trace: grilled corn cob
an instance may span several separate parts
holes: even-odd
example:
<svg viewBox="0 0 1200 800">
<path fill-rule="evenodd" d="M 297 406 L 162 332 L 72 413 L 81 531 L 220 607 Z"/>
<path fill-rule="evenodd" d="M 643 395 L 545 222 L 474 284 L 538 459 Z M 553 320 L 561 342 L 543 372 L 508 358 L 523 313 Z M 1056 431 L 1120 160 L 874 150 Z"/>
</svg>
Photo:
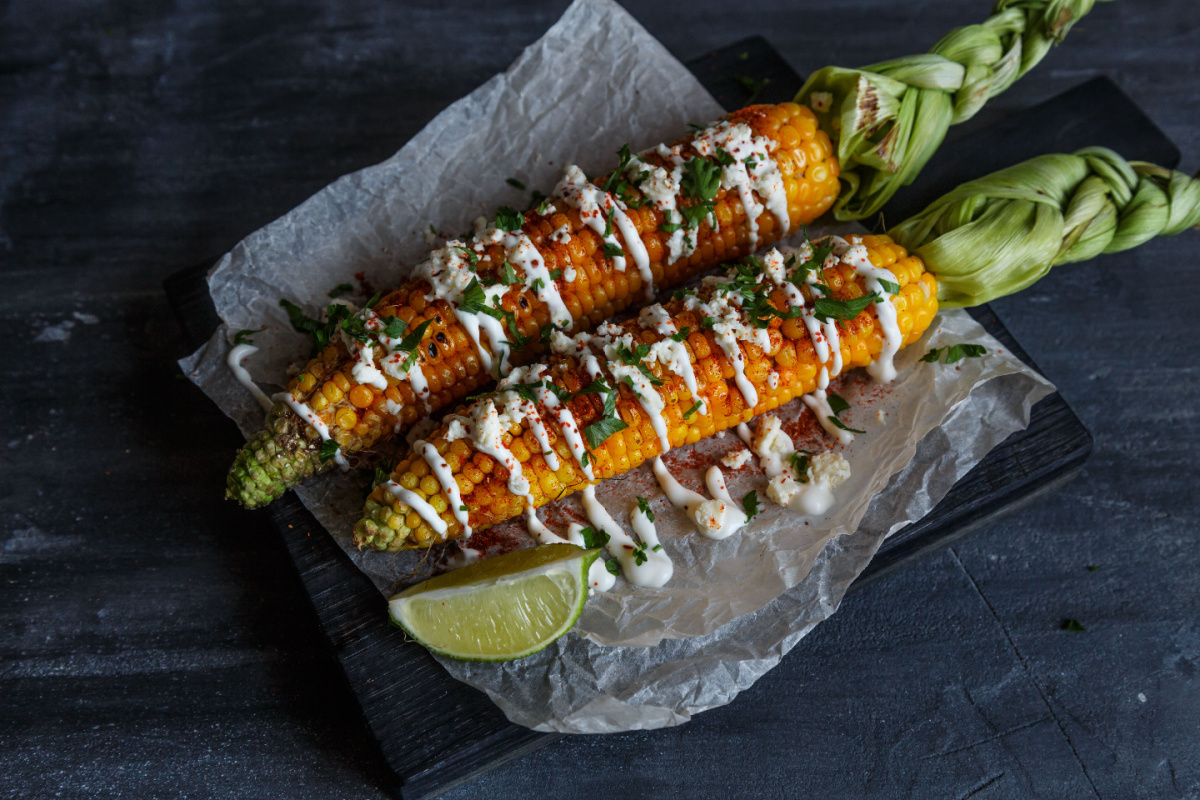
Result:
<svg viewBox="0 0 1200 800">
<path fill-rule="evenodd" d="M 577 168 L 559 186 L 563 197 L 524 214 L 502 213 L 494 225 L 477 226 L 475 234 L 435 252 L 409 282 L 325 334 L 328 342 L 276 399 L 265 426 L 239 453 L 227 478 L 227 496 L 250 508 L 266 504 L 300 481 L 373 446 L 421 418 L 472 393 L 514 363 L 529 359 L 552 329 L 584 330 L 649 295 L 651 287 L 672 287 L 727 260 L 744 256 L 824 213 L 838 193 L 838 168 L 829 140 L 809 108 L 785 103 L 744 108 L 676 143 L 634 157 L 623 148 L 620 168 L 590 184 Z"/>
<path fill-rule="evenodd" d="M 829 378 L 918 339 L 937 312 L 937 282 L 920 260 L 883 235 L 842 241 L 839 255 L 803 253 L 790 265 L 775 251 L 762 264 L 751 262 L 723 282 L 707 279 L 701 293 L 647 308 L 637 320 L 601 327 L 598 338 L 556 342 L 556 353 L 542 364 L 517 372 L 502 384 L 499 395 L 476 402 L 466 418 L 454 417 L 398 464 L 387 483 L 374 488 L 354 532 L 357 544 L 388 551 L 428 546 L 518 515 L 528 503 L 537 507 L 603 479 L 629 471 L 665 451 L 730 428 L 804 394 L 823 389 Z M 900 291 L 880 296 L 878 278 L 882 275 Z M 837 348 L 821 347 L 833 339 L 819 317 L 836 326 Z"/>
</svg>

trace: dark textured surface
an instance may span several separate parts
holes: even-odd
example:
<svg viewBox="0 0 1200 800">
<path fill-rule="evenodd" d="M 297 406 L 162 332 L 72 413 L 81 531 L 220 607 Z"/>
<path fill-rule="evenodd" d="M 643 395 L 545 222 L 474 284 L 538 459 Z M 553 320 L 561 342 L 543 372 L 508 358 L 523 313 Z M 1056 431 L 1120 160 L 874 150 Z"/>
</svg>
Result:
<svg viewBox="0 0 1200 800">
<path fill-rule="evenodd" d="M 564 4 L 526 4 L 521 11 L 388 6 L 360 1 L 335 4 L 140 4 L 136 13 L 105 5 L 8 3 L 0 14 L 0 261 L 7 290 L 2 311 L 18 347 L 1 394 L 7 419 L 0 489 L 4 543 L 0 560 L 0 791 L 9 796 L 381 797 L 387 773 L 266 517 L 237 513 L 216 500 L 237 433 L 171 367 L 181 342 L 158 285 L 167 274 L 279 215 L 339 174 L 384 158 L 442 107 L 504 67 L 556 18 Z M 667 732 L 563 740 L 448 795 L 454 797 L 638 795 L 676 796 L 1193 797 L 1200 793 L 1200 723 L 1196 464 L 1200 386 L 1190 307 L 1199 289 L 1194 234 L 1062 271 L 995 308 L 1092 429 L 1097 447 L 1081 477 L 1057 495 L 927 561 L 860 592 L 774 671 L 734 703 Z M 993 119 L 1104 72 L 1130 93 L 1181 147 L 1188 171 L 1198 168 L 1200 9 L 1193 2 L 1124 2 L 1103 5 L 1040 67 L 983 114 Z M 860 64 L 924 48 L 949 27 L 983 18 L 982 4 L 940 0 L 918 4 L 832 3 L 660 4 L 634 14 L 677 55 L 687 58 L 747 34 L 765 33 L 801 72 L 828 63 Z M 76 311 L 100 317 L 96 326 L 76 320 L 68 344 L 32 340 Z M 1080 619 L 1086 633 L 1058 630 L 1067 617 Z"/>
</svg>

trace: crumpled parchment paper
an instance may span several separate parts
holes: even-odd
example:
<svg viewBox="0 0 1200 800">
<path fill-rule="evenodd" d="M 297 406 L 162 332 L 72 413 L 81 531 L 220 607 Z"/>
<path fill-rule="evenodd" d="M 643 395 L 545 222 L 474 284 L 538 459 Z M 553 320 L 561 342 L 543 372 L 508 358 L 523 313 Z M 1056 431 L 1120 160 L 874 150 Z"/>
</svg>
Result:
<svg viewBox="0 0 1200 800">
<path fill-rule="evenodd" d="M 897 382 L 881 388 L 862 375 L 849 375 L 838 390 L 853 406 L 842 418 L 866 433 L 842 450 L 853 470 L 827 517 L 807 519 L 765 501 L 765 478 L 755 465 L 726 475 L 735 498 L 756 489 L 766 510 L 743 531 L 719 543 L 704 538 L 662 497 L 648 467 L 600 486 L 598 496 L 618 521 L 626 521 L 636 495 L 651 498 L 663 547 L 675 562 L 674 578 L 662 589 L 644 589 L 619 581 L 612 591 L 592 598 L 574 631 L 542 654 L 501 666 L 444 662 L 450 674 L 487 692 L 514 722 L 544 730 L 595 732 L 661 727 L 686 721 L 693 713 L 726 703 L 773 666 L 811 628 L 830 614 L 886 536 L 927 513 L 961 476 L 1009 434 L 1026 426 L 1030 407 L 1054 387 L 1005 351 L 964 312 L 942 313 L 923 340 L 899 354 Z M 566 163 L 578 163 L 593 175 L 612 165 L 617 147 L 628 141 L 635 150 L 682 136 L 688 121 L 709 121 L 723 112 L 689 72 L 611 0 L 579 0 L 505 72 L 446 109 L 391 159 L 337 180 L 297 208 L 243 240 L 212 269 L 208 283 L 224 325 L 203 348 L 180 362 L 185 371 L 248 435 L 259 427 L 264 414 L 224 366 L 231 331 L 269 326 L 253 340 L 262 350 L 244 364 L 267 390 L 286 384 L 286 366 L 307 354 L 306 337 L 293 331 L 277 301 L 286 296 L 316 314 L 330 289 L 360 273 L 378 288 L 397 284 L 430 249 L 423 235 L 430 225 L 452 235 L 500 205 L 525 206 L 529 195 L 506 185 L 508 176 L 548 192 Z M 363 478 L 334 473 L 297 489 L 301 500 L 383 592 L 390 593 L 433 564 L 424 553 L 357 552 L 349 533 L 362 508 Z M 733 433 L 669 453 L 666 460 L 683 484 L 702 489 L 703 470 L 723 453 L 743 446 Z M 776 412 L 801 448 L 822 451 L 832 446 L 798 401 Z M 958 342 L 983 343 L 989 356 L 948 365 L 917 362 L 928 349 Z M 549 506 L 545 517 L 562 531 L 568 518 L 583 518 L 576 497 Z M 492 537 L 506 548 L 532 541 L 515 521 Z"/>
</svg>

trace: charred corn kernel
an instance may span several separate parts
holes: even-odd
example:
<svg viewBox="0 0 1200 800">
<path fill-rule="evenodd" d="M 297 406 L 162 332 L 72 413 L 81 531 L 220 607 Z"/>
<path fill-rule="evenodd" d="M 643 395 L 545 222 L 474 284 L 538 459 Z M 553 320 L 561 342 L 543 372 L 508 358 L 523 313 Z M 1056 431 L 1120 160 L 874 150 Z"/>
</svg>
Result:
<svg viewBox="0 0 1200 800">
<path fill-rule="evenodd" d="M 384 370 L 389 385 L 385 393 L 390 402 L 378 407 L 378 418 L 360 418 L 351 449 L 370 449 L 424 415 L 446 408 L 480 389 L 491 378 L 482 368 L 476 345 L 446 300 L 428 298 L 430 284 L 416 279 L 386 294 L 371 310 L 380 318 L 395 317 L 405 322 L 410 332 L 425 319 L 433 320 L 416 351 L 416 363 L 431 393 L 418 399 L 406 382 Z M 554 282 L 565 307 L 573 314 L 575 330 L 586 329 L 644 299 L 644 277 L 634 263 L 634 248 L 620 236 L 627 267 L 617 271 L 613 257 L 606 255 L 603 241 L 565 201 L 556 201 L 550 216 L 526 212 L 522 229 L 547 264 L 564 274 Z M 786 103 L 746 107 L 727 116 L 729 122 L 747 125 L 755 137 L 765 138 L 780 169 L 790 231 L 819 217 L 837 197 L 839 168 L 829 141 L 809 107 Z M 721 188 L 712 201 L 717 230 L 704 223 L 693 234 L 695 252 L 671 261 L 669 243 L 672 234 L 661 229 L 663 213 L 652 206 L 629 207 L 626 212 L 649 258 L 649 270 L 656 289 L 678 285 L 726 260 L 742 257 L 779 239 L 786 226 L 768 210 L 754 220 L 749 219 L 737 189 Z M 265 467 L 249 465 L 254 450 L 240 452 L 227 481 L 227 494 L 250 508 L 270 501 L 308 475 L 330 468 L 333 460 L 319 461 L 312 437 L 295 435 L 306 424 L 284 403 L 271 410 L 275 419 L 288 417 L 287 434 L 264 429 L 282 454 Z M 355 356 L 339 337 L 306 365 L 293 390 L 295 400 L 317 410 L 364 409 L 374 403 L 374 391 L 352 379 Z M 517 283 L 503 296 L 501 306 L 512 314 L 507 333 L 530 336 L 531 346 L 514 348 L 511 361 L 518 365 L 540 351 L 540 332 L 550 317 L 549 308 L 532 287 Z M 477 250 L 480 280 L 495 278 L 507 256 L 498 242 Z M 674 165 L 650 150 L 645 160 L 671 171 Z M 629 191 L 638 196 L 637 181 L 631 181 Z M 691 136 L 679 142 L 690 152 Z M 757 204 L 766 207 L 768 198 L 756 197 Z M 376 356 L 383 356 L 382 347 L 374 346 Z M 478 347 L 489 348 L 485 337 Z M 565 225 L 564 235 L 553 235 Z"/>
<path fill-rule="evenodd" d="M 322 393 L 329 402 L 335 404 L 341 401 L 344 396 L 343 390 L 337 385 L 335 381 L 331 380 L 325 383 L 322 387 Z"/>
<path fill-rule="evenodd" d="M 375 396 L 369 387 L 360 384 L 350 389 L 349 398 L 352 404 L 359 408 L 366 408 L 370 406 L 374 400 Z"/>
<path fill-rule="evenodd" d="M 653 416 L 626 384 L 607 378 L 617 391 L 616 414 L 629 426 L 612 434 L 588 453 L 597 481 L 634 469 L 663 451 L 654 419 L 661 418 L 671 448 L 727 429 L 816 389 L 820 370 L 830 367 L 833 360 L 819 361 L 805 325 L 790 325 L 776 317 L 770 321 L 770 348 L 765 352 L 756 345 L 740 341 L 744 377 L 755 387 L 756 405 L 749 407 L 731 360 L 725 354 L 714 331 L 695 329 L 688 339 L 693 370 L 708 413 L 683 418 L 694 402 L 687 388 L 673 389 L 680 378 L 658 363 L 648 368 L 664 383 L 657 392 L 665 407 Z M 477 531 L 521 513 L 527 501 L 509 492 L 509 469 L 492 469 L 492 458 L 476 451 L 470 461 L 464 459 L 459 485 L 472 528 Z M 560 448 L 560 469 L 551 472 L 543 457 L 523 445 L 530 424 L 525 420 L 510 449 L 528 483 L 535 507 L 583 488 L 590 482 L 576 459 Z M 903 290 L 894 306 L 906 345 L 923 334 L 937 309 L 936 280 L 926 272 L 918 259 L 900 252 L 896 258 L 908 260 L 914 271 L 912 291 Z M 838 322 L 843 370 L 867 365 L 882 348 L 884 332 L 872 306 L 853 319 Z M 397 535 L 385 524 L 389 496 L 377 487 L 367 499 L 363 516 L 353 531 L 359 545 L 395 547 Z M 575 392 L 593 380 L 578 360 L 564 355 L 547 358 L 547 376 L 559 387 Z M 568 405 L 581 430 L 601 419 L 603 402 L 596 393 L 575 396 Z M 842 288 L 834 299 L 845 300 L 864 295 L 865 281 L 845 262 L 824 271 L 828 277 L 839 276 Z M 392 478 L 402 481 L 426 474 L 424 459 L 411 455 L 397 465 Z M 696 323 L 681 301 L 665 304 L 677 329 Z M 641 329 L 636 319 L 621 326 L 646 344 L 660 341 L 661 335 Z M 461 536 L 463 528 L 451 511 L 437 513 L 446 526 L 446 539 Z M 870 255 L 891 242 L 882 236 L 863 243 L 860 237 L 850 237 L 852 243 L 862 242 Z M 428 541 L 409 536 L 402 547 L 424 547 Z M 433 442 L 445 439 L 445 426 L 428 439 Z M 557 430 L 548 413 L 542 419 L 548 429 Z M 777 375 L 776 387 L 770 387 L 772 372 Z M 470 439 L 460 439 L 466 446 L 471 447 Z"/>
</svg>

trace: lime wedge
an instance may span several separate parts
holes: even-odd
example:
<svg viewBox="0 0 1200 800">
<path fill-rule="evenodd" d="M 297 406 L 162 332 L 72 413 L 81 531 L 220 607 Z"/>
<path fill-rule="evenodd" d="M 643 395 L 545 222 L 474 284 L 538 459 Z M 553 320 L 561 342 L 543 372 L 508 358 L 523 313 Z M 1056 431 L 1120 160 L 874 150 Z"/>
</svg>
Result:
<svg viewBox="0 0 1200 800">
<path fill-rule="evenodd" d="M 588 594 L 588 570 L 600 549 L 584 550 L 572 544 L 550 544 L 498 556 L 431 578 L 392 597 L 389 602 L 390 620 L 431 652 L 455 659 L 470 661 L 505 661 L 525 657 L 545 648 L 573 627 L 582 610 Z"/>
</svg>

